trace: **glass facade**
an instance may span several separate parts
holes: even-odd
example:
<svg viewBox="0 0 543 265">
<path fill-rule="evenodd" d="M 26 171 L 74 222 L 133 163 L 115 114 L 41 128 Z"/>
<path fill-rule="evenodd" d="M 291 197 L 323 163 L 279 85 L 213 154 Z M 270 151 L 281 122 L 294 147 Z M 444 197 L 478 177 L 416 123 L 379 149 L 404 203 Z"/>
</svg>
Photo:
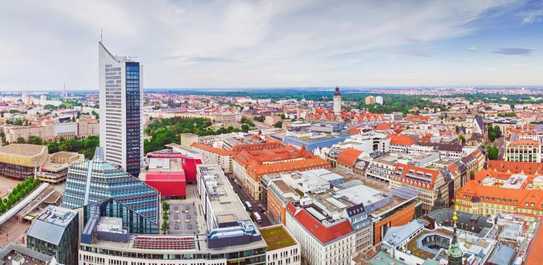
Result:
<svg viewBox="0 0 543 265">
<path fill-rule="evenodd" d="M 28 248 L 47 255 L 55 257 L 60 264 L 73 265 L 78 264 L 79 238 L 79 219 L 77 213 L 70 213 L 63 216 L 55 216 L 51 222 L 44 221 L 41 216 L 33 223 L 33 227 L 28 231 L 26 243 Z M 69 222 L 60 224 L 54 222 L 66 217 L 70 218 Z"/>
<path fill-rule="evenodd" d="M 140 82 L 140 64 L 137 62 L 126 62 L 126 127 L 126 170 L 133 176 L 139 176 L 141 163 L 141 152 L 142 148 L 141 143 L 141 133 L 142 129 L 140 107 L 141 103 Z"/>
<path fill-rule="evenodd" d="M 159 214 L 159 193 L 145 184 L 145 183 L 125 172 L 117 166 L 107 162 L 100 158 L 96 158 L 92 160 L 73 165 L 69 168 L 62 205 L 67 208 L 75 209 L 88 205 L 93 205 L 102 204 L 111 198 L 111 202 L 104 204 L 108 212 L 115 217 L 125 217 L 131 216 L 128 224 L 135 227 L 129 227 L 130 231 L 137 231 L 144 226 L 148 226 L 151 228 L 145 230 L 154 231 L 158 232 Z M 97 150 L 96 153 L 101 155 L 101 150 Z M 146 221 L 137 221 L 141 219 Z"/>
</svg>

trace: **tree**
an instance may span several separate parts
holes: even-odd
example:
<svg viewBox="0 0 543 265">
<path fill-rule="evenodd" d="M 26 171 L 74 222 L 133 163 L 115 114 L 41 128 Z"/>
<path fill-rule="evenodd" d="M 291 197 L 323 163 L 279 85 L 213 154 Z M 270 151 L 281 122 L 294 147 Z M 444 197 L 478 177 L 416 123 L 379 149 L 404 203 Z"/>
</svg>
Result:
<svg viewBox="0 0 543 265">
<path fill-rule="evenodd" d="M 463 136 L 465 135 L 459 135 L 458 138 L 461 144 L 461 145 L 465 145 L 466 141 L 465 137 Z"/>
<path fill-rule="evenodd" d="M 283 122 L 281 121 L 279 121 L 277 122 L 273 125 L 275 128 L 282 128 L 283 124 Z"/>
<path fill-rule="evenodd" d="M 254 120 L 260 122 L 264 122 L 265 118 L 263 115 L 259 115 L 259 116 L 254 117 Z"/>
<path fill-rule="evenodd" d="M 40 137 L 36 136 L 29 136 L 29 138 L 27 142 L 27 143 L 32 144 L 41 145 L 43 144 L 43 140 Z"/>
<path fill-rule="evenodd" d="M 489 137 L 490 142 L 494 142 L 495 140 L 496 139 L 501 137 L 502 135 L 500 128 L 497 126 L 495 126 L 489 125 L 487 130 L 488 134 L 488 139 Z"/>
<path fill-rule="evenodd" d="M 487 157 L 490 160 L 497 160 L 499 156 L 499 150 L 496 146 L 492 145 L 487 145 L 486 149 Z"/>
<path fill-rule="evenodd" d="M 16 140 L 17 143 L 25 143 L 25 139 L 24 138 L 19 136 Z"/>
<path fill-rule="evenodd" d="M 248 132 L 250 128 L 249 125 L 245 124 L 242 124 L 241 126 L 241 130 L 244 132 Z"/>
</svg>

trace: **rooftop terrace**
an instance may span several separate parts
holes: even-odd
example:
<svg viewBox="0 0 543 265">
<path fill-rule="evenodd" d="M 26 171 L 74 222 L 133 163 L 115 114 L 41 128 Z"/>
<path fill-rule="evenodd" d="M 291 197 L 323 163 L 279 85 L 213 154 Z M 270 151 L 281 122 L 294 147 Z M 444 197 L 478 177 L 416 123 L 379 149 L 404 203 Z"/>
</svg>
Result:
<svg viewBox="0 0 543 265">
<path fill-rule="evenodd" d="M 266 227 L 260 229 L 261 234 L 268 246 L 268 250 L 273 250 L 287 247 L 292 246 L 296 244 L 296 242 L 283 226 L 279 225 L 278 226 Z"/>
</svg>

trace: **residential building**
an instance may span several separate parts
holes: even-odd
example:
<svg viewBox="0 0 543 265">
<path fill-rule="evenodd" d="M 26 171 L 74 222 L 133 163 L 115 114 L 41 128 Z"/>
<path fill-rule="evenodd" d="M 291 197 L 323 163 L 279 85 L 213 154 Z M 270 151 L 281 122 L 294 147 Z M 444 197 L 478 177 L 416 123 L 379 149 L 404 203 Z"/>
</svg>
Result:
<svg viewBox="0 0 543 265">
<path fill-rule="evenodd" d="M 515 140 L 510 140 L 505 142 L 505 151 L 504 160 L 508 161 L 519 162 L 542 162 L 541 158 L 542 154 L 541 144 L 539 140 L 525 139 L 517 139 Z"/>
<path fill-rule="evenodd" d="M 313 170 L 267 175 L 262 178 L 269 180 L 267 207 L 269 213 L 275 221 L 284 223 L 288 229 L 301 245 L 303 262 L 311 264 L 327 264 L 332 261 L 341 263 L 348 263 L 354 252 L 363 251 L 379 243 L 389 227 L 395 225 L 404 224 L 412 220 L 415 216 L 418 205 L 416 193 L 406 189 L 399 189 L 382 191 L 364 184 L 358 180 L 347 181 L 344 177 L 325 169 Z"/>
<path fill-rule="evenodd" d="M 27 247 L 31 249 L 49 256 L 53 256 L 60 264 L 73 265 L 78 264 L 79 234 L 79 218 L 77 212 L 69 209 L 53 206 L 49 206 L 34 220 L 27 233 Z"/>
<path fill-rule="evenodd" d="M 541 163 L 498 161 L 489 161 L 488 168 L 480 171 L 475 174 L 474 179 L 467 182 L 458 192 L 456 198 L 457 206 L 459 210 L 475 214 L 486 215 L 493 215 L 503 213 L 542 217 L 543 215 L 543 167 Z"/>
<path fill-rule="evenodd" d="M 390 188 L 397 188 L 406 187 L 417 192 L 419 201 L 422 202 L 422 208 L 426 213 L 437 207 L 448 207 L 451 199 L 453 198 L 450 195 L 453 188 L 449 185 L 452 181 L 452 177 L 447 171 L 439 169 L 420 167 L 407 164 L 398 163 L 394 174 L 390 180 Z"/>
<path fill-rule="evenodd" d="M 365 98 L 365 105 L 372 105 L 376 103 L 376 101 L 375 96 L 368 96 L 366 97 Z"/>
<path fill-rule="evenodd" d="M 104 150 L 105 157 L 106 161 L 120 166 L 130 174 L 137 177 L 140 172 L 140 168 L 143 162 L 143 91 L 142 68 L 141 64 L 133 58 L 117 56 L 113 55 L 100 40 L 98 44 L 99 48 L 99 77 L 100 99 L 100 145 Z"/>
<path fill-rule="evenodd" d="M 260 183 L 262 176 L 266 174 L 323 168 L 329 168 L 330 164 L 326 161 L 313 155 L 303 148 L 299 150 L 291 146 L 286 146 L 280 143 L 270 142 L 269 143 L 259 144 L 240 145 L 235 147 L 235 153 L 233 161 L 233 174 L 245 190 L 253 199 L 258 200 L 263 198 L 266 194 L 262 192 Z"/>
</svg>

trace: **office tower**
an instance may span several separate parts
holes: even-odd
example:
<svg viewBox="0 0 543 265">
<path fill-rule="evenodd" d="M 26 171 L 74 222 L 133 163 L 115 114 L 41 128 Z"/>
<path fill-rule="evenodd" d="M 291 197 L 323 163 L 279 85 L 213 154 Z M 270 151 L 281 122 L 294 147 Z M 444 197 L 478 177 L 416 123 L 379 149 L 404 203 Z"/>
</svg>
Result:
<svg viewBox="0 0 543 265">
<path fill-rule="evenodd" d="M 143 159 L 143 134 L 142 115 L 143 99 L 142 66 L 138 61 L 132 58 L 113 55 L 100 40 L 99 45 L 99 71 L 100 105 L 100 146 L 104 149 L 106 161 L 118 165 L 135 177 L 139 175 L 140 169 Z"/>
<path fill-rule="evenodd" d="M 336 116 L 337 117 L 341 115 L 341 109 L 342 101 L 341 94 L 339 88 L 340 87 L 336 87 L 335 92 L 335 94 L 333 98 L 333 109 L 334 113 Z"/>
<path fill-rule="evenodd" d="M 158 233 L 159 213 L 159 193 L 138 179 L 131 176 L 126 172 L 111 163 L 105 161 L 103 157 L 103 150 L 97 147 L 94 159 L 73 165 L 69 168 L 66 182 L 65 193 L 63 199 L 62 206 L 67 208 L 76 209 L 88 206 L 87 208 L 99 209 L 104 216 L 119 217 L 123 218 L 127 226 L 128 232 L 147 233 Z M 85 219 L 91 218 L 92 212 L 86 213 Z"/>
<path fill-rule="evenodd" d="M 60 264 L 73 265 L 78 264 L 79 236 L 79 222 L 78 213 L 72 210 L 55 206 L 48 206 L 44 212 L 43 212 L 34 220 L 27 233 L 27 247 L 35 251 L 54 257 Z"/>
</svg>

